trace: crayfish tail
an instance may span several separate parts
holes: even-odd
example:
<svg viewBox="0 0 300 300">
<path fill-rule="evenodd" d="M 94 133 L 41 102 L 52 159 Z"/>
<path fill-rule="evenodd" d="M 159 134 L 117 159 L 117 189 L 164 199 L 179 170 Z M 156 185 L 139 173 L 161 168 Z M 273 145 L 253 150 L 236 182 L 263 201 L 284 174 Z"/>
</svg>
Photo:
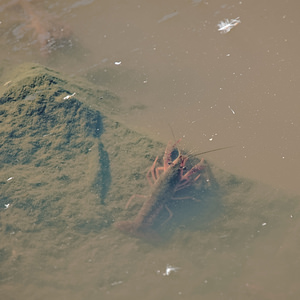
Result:
<svg viewBox="0 0 300 300">
<path fill-rule="evenodd" d="M 121 221 L 116 223 L 115 224 L 116 228 L 122 232 L 129 235 L 137 238 L 141 238 L 146 241 L 152 243 L 160 243 L 162 240 L 160 236 L 154 231 L 148 227 L 144 228 L 145 227 L 137 228 L 136 222 L 132 221 Z"/>
<path fill-rule="evenodd" d="M 134 222 L 130 221 L 119 221 L 121 222 L 117 222 L 115 225 L 120 231 L 128 234 L 134 234 L 136 231 L 136 226 Z"/>
</svg>

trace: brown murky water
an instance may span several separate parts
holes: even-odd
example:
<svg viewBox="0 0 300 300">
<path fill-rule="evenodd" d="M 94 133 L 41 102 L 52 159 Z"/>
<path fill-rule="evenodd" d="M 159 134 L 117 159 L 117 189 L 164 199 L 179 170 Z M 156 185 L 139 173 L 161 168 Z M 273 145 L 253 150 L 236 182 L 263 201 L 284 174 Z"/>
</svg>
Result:
<svg viewBox="0 0 300 300">
<path fill-rule="evenodd" d="M 33 11 L 22 9 L 22 1 L 4 1 L 0 3 L 1 61 L 6 65 L 13 66 L 25 61 L 39 62 L 72 75 L 84 76 L 93 82 L 108 87 L 123 99 L 126 113 L 119 117 L 127 125 L 165 143 L 172 138 L 170 124 L 177 138 L 184 136 L 184 147 L 198 152 L 228 146 L 233 148 L 207 155 L 215 164 L 224 170 L 268 184 L 273 192 L 256 192 L 261 197 L 280 199 L 282 194 L 299 194 L 300 145 L 299 132 L 299 42 L 298 35 L 300 23 L 298 15 L 300 4 L 296 1 L 207 1 L 201 0 L 177 1 L 95 1 L 91 0 L 71 1 L 31 1 Z M 18 299 L 21 294 L 27 299 L 83 299 L 98 299 L 104 295 L 109 299 L 164 299 L 168 298 L 205 299 L 298 299 L 299 260 L 297 251 L 299 246 L 299 206 L 283 207 L 284 214 L 278 217 L 271 230 L 267 231 L 268 220 L 261 220 L 259 227 L 251 233 L 246 231 L 238 234 L 243 242 L 239 243 L 232 237 L 222 235 L 220 223 L 216 228 L 206 229 L 205 240 L 191 238 L 185 233 L 176 233 L 168 245 L 156 248 L 114 233 L 113 229 L 102 235 L 88 235 L 85 244 L 70 252 L 60 266 L 53 265 L 46 276 L 42 268 L 43 257 L 34 260 L 33 273 L 26 283 L 8 279 L 8 283 L 0 286 L 8 299 Z M 53 23 L 66 31 L 63 41 L 45 49 L 45 32 L 37 32 L 30 20 L 32 12 L 49 24 Z M 227 34 L 220 34 L 217 25 L 221 20 L 238 18 L 242 21 Z M 181 268 L 164 277 L 167 264 Z M 44 286 L 29 279 L 38 277 L 43 278 Z M 56 276 L 61 282 L 52 281 Z M 54 31 L 56 39 L 61 37 Z"/>
</svg>

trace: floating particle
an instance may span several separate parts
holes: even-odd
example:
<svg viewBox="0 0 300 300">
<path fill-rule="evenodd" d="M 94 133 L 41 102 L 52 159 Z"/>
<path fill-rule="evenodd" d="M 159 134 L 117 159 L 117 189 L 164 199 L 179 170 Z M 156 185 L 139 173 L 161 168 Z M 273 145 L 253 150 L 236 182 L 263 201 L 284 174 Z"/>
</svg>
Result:
<svg viewBox="0 0 300 300">
<path fill-rule="evenodd" d="M 170 265 L 167 264 L 165 273 L 163 273 L 163 276 L 169 276 L 171 272 L 176 272 L 181 268 L 177 267 L 174 267 Z"/>
<path fill-rule="evenodd" d="M 229 105 L 228 107 L 231 111 L 234 115 L 235 113 L 235 112 Z"/>
<path fill-rule="evenodd" d="M 173 17 L 178 15 L 178 13 L 176 10 L 175 12 L 168 14 L 164 16 L 159 20 L 158 19 L 158 23 L 164 22 L 165 21 Z"/>
<path fill-rule="evenodd" d="M 116 282 L 112 282 L 111 285 L 112 286 L 118 285 L 123 283 L 123 281 L 114 281 Z"/>
<path fill-rule="evenodd" d="M 217 26 L 219 27 L 218 30 L 220 33 L 228 33 L 232 28 L 236 26 L 241 22 L 238 16 L 236 19 L 225 19 L 224 21 L 220 21 L 218 25 Z"/>
<path fill-rule="evenodd" d="M 74 92 L 73 94 L 65 96 L 63 99 L 66 100 L 72 98 L 74 96 L 75 96 L 76 93 Z"/>
</svg>

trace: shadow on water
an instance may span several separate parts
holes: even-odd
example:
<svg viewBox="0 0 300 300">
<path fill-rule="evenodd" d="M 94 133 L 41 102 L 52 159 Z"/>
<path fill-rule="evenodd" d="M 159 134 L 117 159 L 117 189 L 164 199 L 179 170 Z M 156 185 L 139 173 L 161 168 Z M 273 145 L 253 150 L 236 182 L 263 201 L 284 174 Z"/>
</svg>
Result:
<svg viewBox="0 0 300 300">
<path fill-rule="evenodd" d="M 110 162 L 108 153 L 105 151 L 104 146 L 101 142 L 98 146 L 99 154 L 99 165 L 100 167 L 97 173 L 93 187 L 98 191 L 101 200 L 101 204 L 105 204 L 105 200 L 107 196 L 107 194 L 110 188 L 111 182 Z"/>
</svg>

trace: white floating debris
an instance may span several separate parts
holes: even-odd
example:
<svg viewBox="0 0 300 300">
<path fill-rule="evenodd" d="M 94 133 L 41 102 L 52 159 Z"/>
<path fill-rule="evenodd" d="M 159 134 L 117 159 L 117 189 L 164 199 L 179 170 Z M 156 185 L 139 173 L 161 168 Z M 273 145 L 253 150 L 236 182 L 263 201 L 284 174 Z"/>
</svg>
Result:
<svg viewBox="0 0 300 300">
<path fill-rule="evenodd" d="M 215 133 L 213 134 L 212 135 L 210 139 L 209 137 L 209 141 L 212 141 L 215 135 L 216 136 L 219 134 Z"/>
<path fill-rule="evenodd" d="M 167 264 L 165 273 L 163 273 L 163 276 L 169 276 L 171 272 L 176 272 L 181 268 L 177 267 L 174 267 L 170 265 Z"/>
<path fill-rule="evenodd" d="M 228 107 L 231 111 L 234 115 L 235 113 L 235 112 L 229 105 Z"/>
<path fill-rule="evenodd" d="M 74 96 L 75 96 L 76 93 L 74 92 L 73 94 L 65 96 L 63 99 L 66 100 L 72 98 Z"/>
<path fill-rule="evenodd" d="M 266 226 L 268 224 L 266 223 L 262 223 L 262 226 Z"/>
<path fill-rule="evenodd" d="M 111 286 L 113 286 L 118 285 L 123 283 L 123 281 L 116 281 L 112 283 L 111 282 Z"/>
<path fill-rule="evenodd" d="M 7 208 L 8 210 L 9 205 L 10 206 L 9 202 L 8 204 L 4 204 L 6 210 Z"/>
<path fill-rule="evenodd" d="M 114 64 L 116 65 L 120 65 L 121 63 L 121 61 L 115 61 Z"/>
<path fill-rule="evenodd" d="M 237 19 L 225 19 L 224 21 L 220 21 L 218 25 L 217 26 L 219 27 L 218 30 L 220 33 L 228 33 L 233 27 L 237 26 L 241 22 L 239 17 L 235 18 Z"/>
<path fill-rule="evenodd" d="M 176 10 L 175 12 L 168 14 L 164 16 L 159 20 L 158 19 L 158 23 L 164 22 L 165 21 L 173 17 L 178 15 L 178 13 Z"/>
<path fill-rule="evenodd" d="M 10 177 L 6 180 L 8 181 L 11 181 L 14 177 Z"/>
</svg>

